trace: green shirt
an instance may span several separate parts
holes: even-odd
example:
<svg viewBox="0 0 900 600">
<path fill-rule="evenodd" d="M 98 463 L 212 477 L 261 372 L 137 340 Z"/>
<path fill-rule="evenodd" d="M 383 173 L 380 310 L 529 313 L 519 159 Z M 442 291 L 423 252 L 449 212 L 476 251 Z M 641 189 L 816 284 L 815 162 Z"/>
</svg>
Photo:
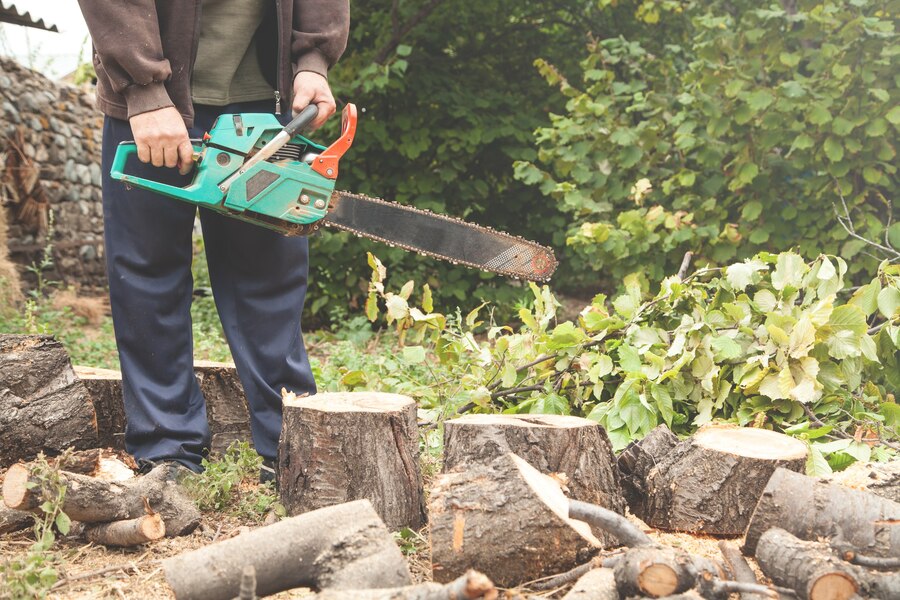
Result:
<svg viewBox="0 0 900 600">
<path fill-rule="evenodd" d="M 265 80 L 259 65 L 254 35 L 262 22 L 267 5 L 270 0 L 202 0 L 201 31 L 192 77 L 192 98 L 194 103 L 220 106 L 236 102 L 269 99 L 274 99 L 273 87 Z"/>
</svg>

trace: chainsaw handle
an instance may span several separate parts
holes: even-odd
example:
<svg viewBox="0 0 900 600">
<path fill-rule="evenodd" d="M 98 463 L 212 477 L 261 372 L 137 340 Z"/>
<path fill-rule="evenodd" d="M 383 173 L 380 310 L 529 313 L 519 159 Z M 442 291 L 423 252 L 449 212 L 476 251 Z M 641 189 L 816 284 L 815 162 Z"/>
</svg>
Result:
<svg viewBox="0 0 900 600">
<path fill-rule="evenodd" d="M 137 144 L 131 140 L 120 143 L 117 147 L 110 173 L 113 180 L 118 181 L 171 196 L 183 197 L 185 188 L 157 182 L 125 173 L 125 169 L 128 161 L 131 156 L 137 155 Z M 193 150 L 196 154 L 202 150 L 202 140 L 191 139 Z"/>
<path fill-rule="evenodd" d="M 284 127 L 283 131 L 288 134 L 291 138 L 302 132 L 318 116 L 318 109 L 316 104 L 311 104 L 306 107 L 291 121 Z"/>
</svg>

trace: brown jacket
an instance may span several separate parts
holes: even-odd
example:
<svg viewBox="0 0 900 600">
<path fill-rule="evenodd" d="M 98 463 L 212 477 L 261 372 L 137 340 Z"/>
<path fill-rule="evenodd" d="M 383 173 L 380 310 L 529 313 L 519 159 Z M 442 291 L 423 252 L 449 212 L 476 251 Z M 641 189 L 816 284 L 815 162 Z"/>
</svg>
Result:
<svg viewBox="0 0 900 600">
<path fill-rule="evenodd" d="M 199 37 L 201 0 L 78 0 L 94 43 L 93 60 L 97 75 L 97 105 L 106 115 L 123 120 L 135 115 L 174 105 L 190 127 L 193 122 L 193 107 L 191 99 L 191 73 Z M 257 32 L 261 66 L 264 74 L 280 95 L 281 108 L 288 110 L 291 105 L 293 76 L 299 71 L 311 71 L 327 76 L 327 71 L 338 59 L 346 47 L 349 25 L 349 0 L 272 0 L 272 6 L 263 24 Z"/>
</svg>

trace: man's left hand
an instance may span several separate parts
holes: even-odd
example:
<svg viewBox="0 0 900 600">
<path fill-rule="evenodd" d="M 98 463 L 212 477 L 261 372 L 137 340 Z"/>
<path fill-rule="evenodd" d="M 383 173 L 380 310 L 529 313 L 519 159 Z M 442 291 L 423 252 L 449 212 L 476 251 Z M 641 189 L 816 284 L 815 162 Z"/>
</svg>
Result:
<svg viewBox="0 0 900 600">
<path fill-rule="evenodd" d="M 293 100 L 292 107 L 293 115 L 297 114 L 310 104 L 316 104 L 318 111 L 317 117 L 310 126 L 311 131 L 318 128 L 336 111 L 336 104 L 328 83 L 327 79 L 320 74 L 309 71 L 301 71 L 295 76 L 293 84 Z"/>
</svg>

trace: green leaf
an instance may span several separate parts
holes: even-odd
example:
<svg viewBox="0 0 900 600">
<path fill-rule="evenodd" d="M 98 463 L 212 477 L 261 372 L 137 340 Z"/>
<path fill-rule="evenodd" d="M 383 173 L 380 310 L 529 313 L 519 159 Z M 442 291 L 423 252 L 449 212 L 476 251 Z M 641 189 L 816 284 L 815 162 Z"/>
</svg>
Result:
<svg viewBox="0 0 900 600">
<path fill-rule="evenodd" d="M 642 364 L 637 349 L 627 344 L 623 344 L 618 348 L 619 366 L 625 373 L 640 373 Z"/>
<path fill-rule="evenodd" d="M 815 145 L 814 139 L 808 135 L 804 133 L 797 136 L 794 140 L 791 147 L 791 152 L 795 149 L 799 150 L 803 150 L 811 148 Z"/>
<path fill-rule="evenodd" d="M 344 374 L 339 380 L 340 384 L 349 388 L 365 384 L 367 380 L 367 377 L 365 372 L 361 370 L 352 370 Z"/>
<path fill-rule="evenodd" d="M 806 475 L 813 477 L 823 477 L 831 474 L 832 470 L 822 452 L 814 445 L 808 446 L 808 454 L 806 464 Z"/>
<path fill-rule="evenodd" d="M 885 116 L 885 117 L 891 124 L 896 125 L 900 124 L 900 104 L 892 108 Z"/>
<path fill-rule="evenodd" d="M 900 289 L 893 287 L 886 287 L 878 293 L 877 302 L 879 312 L 887 319 L 893 319 L 900 309 Z"/>
<path fill-rule="evenodd" d="M 888 126 L 887 121 L 883 118 L 877 118 L 870 121 L 865 128 L 865 132 L 868 137 L 878 137 L 882 136 L 886 133 Z"/>
<path fill-rule="evenodd" d="M 433 305 L 432 292 L 430 287 L 427 283 L 423 285 L 422 310 L 426 313 L 432 313 L 434 309 Z"/>
<path fill-rule="evenodd" d="M 772 93 L 765 89 L 760 89 L 750 94 L 747 99 L 748 104 L 753 110 L 758 111 L 765 109 L 776 99 Z"/>
<path fill-rule="evenodd" d="M 837 116 L 832 122 L 832 130 L 835 134 L 843 137 L 851 133 L 854 127 L 853 123 L 841 116 Z"/>
<path fill-rule="evenodd" d="M 70 532 L 71 522 L 68 516 L 64 512 L 60 511 L 57 515 L 55 520 L 55 524 L 58 530 L 62 535 L 66 535 Z"/>
<path fill-rule="evenodd" d="M 759 167 L 754 163 L 744 163 L 738 170 L 736 178 L 741 185 L 746 185 L 752 182 L 757 176 L 759 172 Z"/>
<path fill-rule="evenodd" d="M 406 57 L 410 55 L 412 51 L 412 47 L 408 45 L 403 44 L 399 44 L 396 49 L 396 55 L 402 57 Z"/>
<path fill-rule="evenodd" d="M 829 136 L 825 141 L 823 148 L 826 156 L 831 162 L 835 163 L 841 161 L 844 156 L 844 149 L 839 140 Z"/>
<path fill-rule="evenodd" d="M 423 363 L 426 358 L 426 352 L 423 346 L 417 345 L 419 346 L 407 346 L 402 349 L 401 356 L 403 361 L 409 364 L 416 364 Z"/>
<path fill-rule="evenodd" d="M 756 273 L 767 268 L 766 264 L 753 259 L 742 263 L 737 263 L 730 265 L 726 268 L 726 279 L 733 290 L 744 291 L 748 285 L 755 282 L 757 278 Z"/>
<path fill-rule="evenodd" d="M 834 308 L 828 323 L 834 330 L 845 330 L 858 335 L 864 334 L 867 330 L 866 315 L 860 307 L 850 304 L 839 306 Z"/>
<path fill-rule="evenodd" d="M 399 296 L 404 299 L 408 301 L 411 295 L 415 285 L 415 282 L 412 280 L 406 282 L 399 292 Z"/>
<path fill-rule="evenodd" d="M 810 110 L 807 116 L 809 122 L 815 125 L 821 125 L 830 122 L 832 118 L 832 116 L 828 109 L 821 105 L 814 105 Z"/>
<path fill-rule="evenodd" d="M 809 269 L 800 255 L 792 253 L 782 253 L 777 256 L 776 267 L 772 274 L 772 285 L 777 290 L 783 290 L 788 286 L 796 288 L 801 284 L 803 275 Z"/>
<path fill-rule="evenodd" d="M 661 384 L 650 383 L 650 392 L 661 415 L 667 425 L 671 428 L 674 417 L 674 412 L 672 396 L 667 388 Z"/>
<path fill-rule="evenodd" d="M 743 352 L 741 345 L 728 336 L 718 336 L 711 341 L 711 346 L 714 351 L 714 355 L 717 362 L 728 361 L 733 360 L 741 356 Z"/>
</svg>

